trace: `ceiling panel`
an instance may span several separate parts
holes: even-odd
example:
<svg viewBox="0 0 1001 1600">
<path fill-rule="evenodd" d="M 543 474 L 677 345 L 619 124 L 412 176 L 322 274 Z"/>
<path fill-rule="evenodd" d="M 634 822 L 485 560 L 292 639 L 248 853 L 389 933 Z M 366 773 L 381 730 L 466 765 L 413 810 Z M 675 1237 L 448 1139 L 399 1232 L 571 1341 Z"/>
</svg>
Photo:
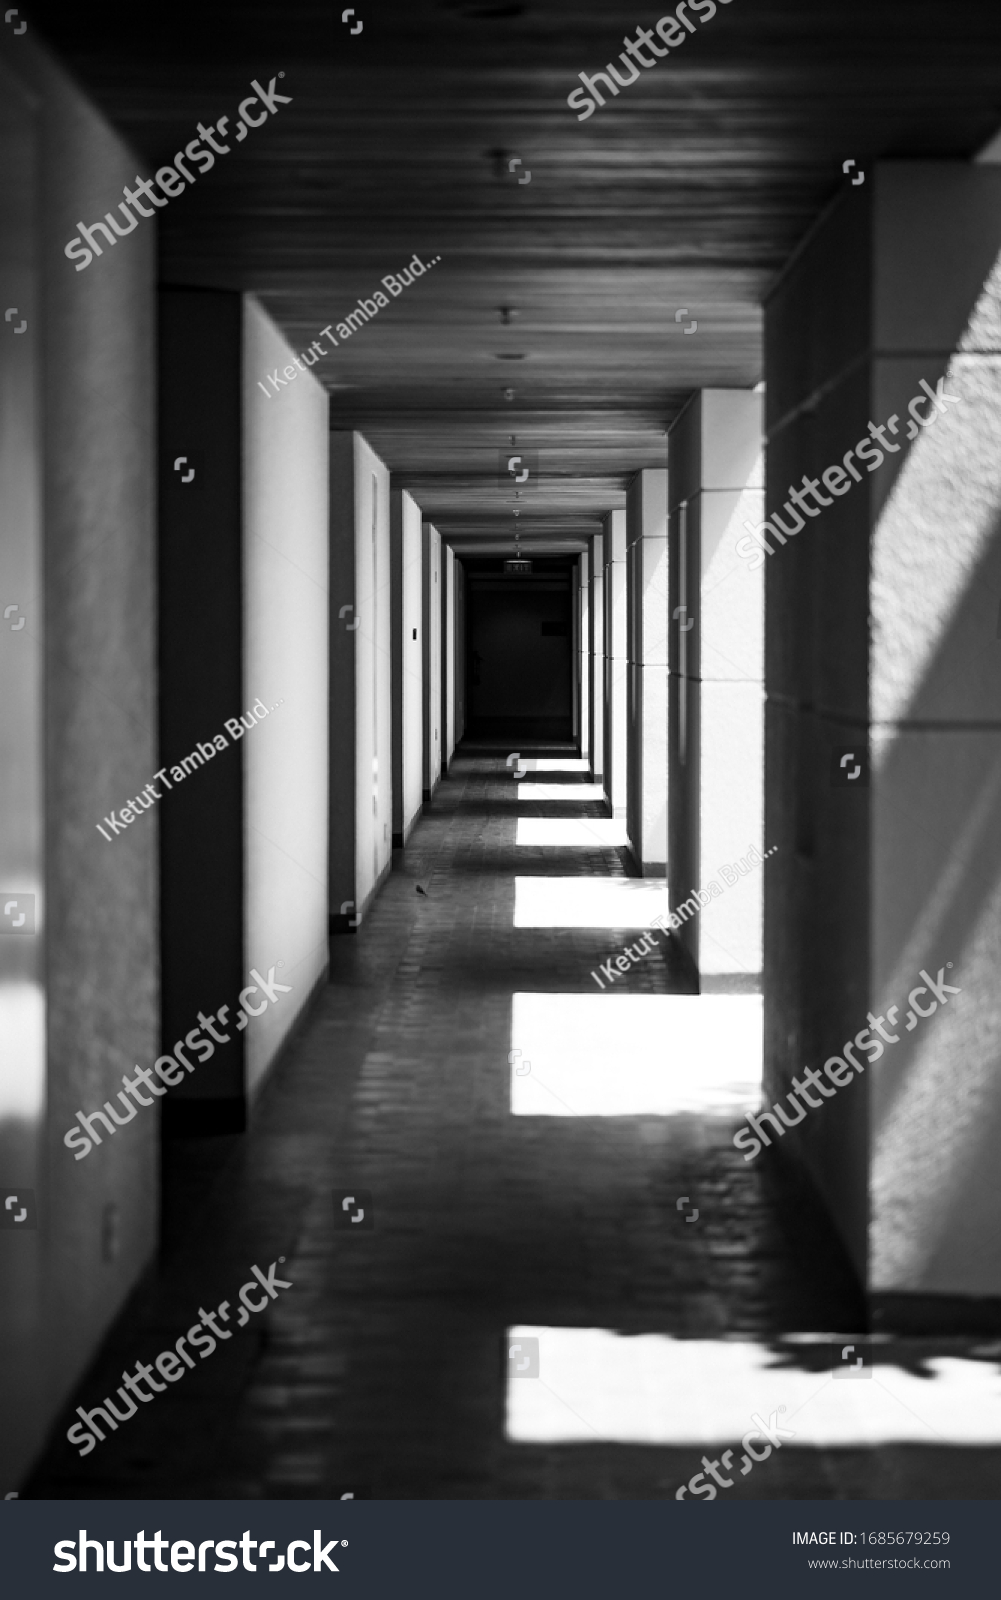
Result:
<svg viewBox="0 0 1001 1600">
<path fill-rule="evenodd" d="M 761 377 L 762 297 L 799 239 L 844 183 L 845 158 L 862 170 L 873 157 L 968 156 L 1001 122 L 1001 6 L 964 0 L 947 8 L 921 0 L 732 0 L 678 50 L 582 123 L 565 104 L 579 72 L 600 69 L 659 9 L 505 0 L 356 0 L 357 36 L 329 4 L 44 3 L 26 12 L 154 170 L 194 136 L 196 123 L 231 115 L 255 77 L 293 98 L 161 214 L 163 280 L 255 291 L 300 351 L 415 258 L 434 266 L 312 368 L 331 393 L 332 427 L 359 428 L 450 538 L 506 539 L 516 506 L 530 536 L 580 538 L 606 510 L 623 505 L 626 482 L 641 467 L 665 464 L 665 431 L 697 387 L 753 387 Z M 496 465 L 509 440 L 538 453 L 538 481 L 518 496 Z"/>
</svg>

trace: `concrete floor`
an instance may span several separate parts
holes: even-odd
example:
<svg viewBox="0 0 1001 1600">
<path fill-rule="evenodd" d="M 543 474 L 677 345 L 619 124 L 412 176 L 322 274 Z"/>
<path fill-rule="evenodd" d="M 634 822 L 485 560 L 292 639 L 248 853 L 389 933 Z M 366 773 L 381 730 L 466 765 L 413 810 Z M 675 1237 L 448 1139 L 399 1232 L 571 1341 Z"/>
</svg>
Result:
<svg viewBox="0 0 1001 1600">
<path fill-rule="evenodd" d="M 165 1159 L 163 1256 L 76 1393 L 25 1497 L 306 1498 L 667 1498 L 699 1469 L 721 1388 L 713 1364 L 743 1345 L 760 1349 L 772 1367 L 861 1408 L 857 1429 L 825 1442 L 790 1443 L 720 1495 L 744 1498 L 995 1498 L 1001 1484 L 1001 1427 L 966 1445 L 918 1419 L 902 1439 L 873 1419 L 883 1384 L 831 1385 L 826 1343 L 789 1340 L 788 1334 L 858 1329 L 863 1311 L 839 1250 L 807 1198 L 758 1162 L 749 1169 L 730 1143 L 736 1120 L 726 1116 L 511 1116 L 509 1052 L 513 992 L 596 993 L 590 971 L 637 936 L 628 930 L 512 927 L 515 875 L 630 875 L 624 852 L 610 848 L 516 848 L 516 815 L 601 817 L 598 803 L 525 802 L 500 756 L 461 752 L 358 934 L 332 939 L 331 980 L 289 1056 L 266 1090 L 247 1137 L 173 1143 Z M 620 1398 L 625 1412 L 650 1416 L 653 1443 L 590 1421 L 618 1403 L 578 1385 L 572 1407 L 557 1367 L 539 1371 L 548 1397 L 578 1418 L 581 1439 L 515 1440 L 505 1435 L 507 1329 L 518 1325 L 668 1336 L 667 1354 L 702 1352 L 705 1428 L 671 1435 L 672 1392 Z M 239 1283 L 280 1257 L 293 1288 L 82 1460 L 63 1438 L 76 1404 L 93 1407 L 121 1381 L 119 1373 L 171 1346 L 204 1307 L 235 1299 Z M 887 1371 L 941 1385 L 944 1368 L 996 1375 L 998 1350 L 969 1341 L 888 1342 L 881 1353 Z M 660 955 L 635 968 L 621 986 L 650 995 L 684 991 L 684 973 Z M 369 1190 L 376 1226 L 355 1232 L 337 1226 L 334 1197 Z M 722 1423 L 715 1442 L 731 1445 L 755 1409 L 750 1393 L 736 1429 Z M 701 1208 L 694 1226 L 678 1210 L 682 1195 Z"/>
</svg>

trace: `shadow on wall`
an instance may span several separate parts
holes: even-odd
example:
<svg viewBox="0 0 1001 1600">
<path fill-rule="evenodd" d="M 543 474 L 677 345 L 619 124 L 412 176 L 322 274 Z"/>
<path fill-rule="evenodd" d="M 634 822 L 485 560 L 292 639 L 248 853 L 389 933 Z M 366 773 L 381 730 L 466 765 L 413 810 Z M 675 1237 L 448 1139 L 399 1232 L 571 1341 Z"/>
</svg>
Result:
<svg viewBox="0 0 1001 1600">
<path fill-rule="evenodd" d="M 1001 1140 L 1001 1011 L 996 998 L 1001 959 L 1001 840 L 996 823 L 1001 795 L 1001 359 L 996 332 L 1001 301 L 1001 265 L 996 263 L 945 376 L 945 390 L 959 399 L 903 453 L 874 532 L 872 669 L 874 903 L 879 909 L 872 931 L 878 1014 L 897 1004 L 899 1040 L 873 1078 L 873 1289 L 878 1293 L 1001 1296 L 1001 1230 L 998 1225 L 997 1149 Z M 935 979 L 944 966 L 946 980 L 963 991 L 919 1026 L 907 1027 L 908 997 L 925 969 Z M 903 412 L 912 363 L 897 362 L 888 409 Z"/>
</svg>

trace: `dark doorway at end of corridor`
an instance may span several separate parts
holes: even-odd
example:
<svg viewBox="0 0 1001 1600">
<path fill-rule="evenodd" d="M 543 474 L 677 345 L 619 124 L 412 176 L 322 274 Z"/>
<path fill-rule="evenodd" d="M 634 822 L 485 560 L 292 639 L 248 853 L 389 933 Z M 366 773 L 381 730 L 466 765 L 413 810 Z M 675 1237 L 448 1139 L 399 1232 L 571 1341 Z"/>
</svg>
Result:
<svg viewBox="0 0 1001 1600">
<path fill-rule="evenodd" d="M 466 628 L 467 736 L 477 739 L 569 742 L 575 738 L 574 693 L 574 637 L 572 595 L 572 557 L 532 558 L 530 574 L 507 573 L 503 557 L 464 560 L 466 580 Z"/>
</svg>

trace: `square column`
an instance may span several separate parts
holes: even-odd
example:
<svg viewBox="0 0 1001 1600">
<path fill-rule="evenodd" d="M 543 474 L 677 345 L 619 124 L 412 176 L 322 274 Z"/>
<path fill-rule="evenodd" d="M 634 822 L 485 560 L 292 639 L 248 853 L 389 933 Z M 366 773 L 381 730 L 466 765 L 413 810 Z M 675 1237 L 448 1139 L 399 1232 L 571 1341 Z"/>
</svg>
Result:
<svg viewBox="0 0 1001 1600">
<path fill-rule="evenodd" d="M 246 902 L 244 742 L 227 734 L 225 722 L 251 710 L 255 695 L 244 674 L 243 405 L 243 302 L 238 292 L 184 288 L 159 291 L 158 707 L 162 804 L 157 809 L 160 833 L 161 1048 L 165 1054 L 190 1031 L 215 994 L 231 1005 L 249 979 L 244 959 Z M 246 1126 L 246 1031 L 233 1032 L 229 1044 L 169 1089 L 161 1111 L 165 1133 L 182 1137 L 240 1132 Z M 192 924 L 191 906 L 205 897 L 213 914 Z M 207 362 L 203 382 L 190 386 L 191 362 Z"/>
<path fill-rule="evenodd" d="M 423 695 L 423 802 L 431 800 L 440 780 L 442 763 L 442 674 L 441 670 L 442 618 L 442 548 L 440 535 L 431 523 L 424 523 L 422 530 L 422 610 L 423 620 L 422 643 Z"/>
<path fill-rule="evenodd" d="M 627 570 L 628 708 L 627 712 L 628 772 L 628 834 L 633 857 L 643 877 L 665 877 L 667 872 L 668 578 L 667 513 L 667 469 L 646 469 L 637 474 L 629 487 L 626 512 L 627 538 Z"/>
<path fill-rule="evenodd" d="M 768 842 L 779 847 L 766 880 L 766 1100 L 785 1102 L 805 1063 L 839 1073 L 838 1094 L 780 1139 L 824 1197 L 869 1294 L 877 1326 L 962 1331 L 1001 1324 L 1001 1195 L 996 1178 L 1001 1125 L 1001 1008 L 997 980 L 1001 933 L 1001 856 L 996 816 L 1001 790 L 1001 535 L 1001 171 L 959 162 L 905 162 L 872 166 L 863 187 L 849 187 L 791 263 L 767 306 L 768 416 L 768 522 L 751 526 L 737 554 L 765 568 L 769 625 L 767 684 Z"/>
<path fill-rule="evenodd" d="M 423 597 L 421 512 L 408 491 L 392 489 L 390 505 L 393 714 L 393 762 L 392 783 L 393 805 L 392 840 L 394 848 L 403 848 L 422 808 L 424 715 L 422 617 Z"/>
<path fill-rule="evenodd" d="M 761 396 L 750 391 L 704 390 L 693 396 L 669 434 L 671 578 L 670 591 L 671 716 L 669 802 L 669 878 L 674 931 L 698 973 L 702 991 L 757 992 L 761 986 L 763 739 L 763 584 L 734 551 L 744 520 L 758 513 L 763 502 Z"/>
<path fill-rule="evenodd" d="M 442 720 L 444 732 L 443 771 L 447 773 L 455 749 L 456 737 L 456 559 L 451 546 L 444 546 L 443 552 L 442 617 Z"/>
<path fill-rule="evenodd" d="M 329 732 L 329 399 L 311 372 L 301 372 L 281 395 L 271 398 L 258 386 L 261 375 L 294 362 L 294 352 L 258 302 L 245 296 L 243 338 L 243 493 L 244 727 L 254 713 L 258 722 L 242 736 L 245 833 L 245 968 L 267 973 L 275 962 L 291 991 L 256 1017 L 244 1032 L 248 1097 L 255 1098 L 297 1026 L 297 1021 L 328 966 Z"/>
<path fill-rule="evenodd" d="M 602 782 L 604 769 L 605 691 L 604 622 L 604 535 L 595 535 L 590 542 L 590 598 L 589 613 L 591 634 L 590 641 L 590 676 L 592 688 L 592 725 L 591 770 L 596 782 Z"/>
<path fill-rule="evenodd" d="M 588 759 L 591 751 L 592 660 L 591 651 L 589 557 L 587 552 L 580 554 L 576 569 L 577 589 L 576 621 L 580 712 L 579 724 L 580 750 L 582 758 Z"/>
<path fill-rule="evenodd" d="M 626 510 L 616 510 L 607 514 L 605 521 L 604 546 L 605 685 L 604 702 L 604 781 L 606 798 L 613 817 L 625 819 L 627 815 L 627 727 L 628 705 L 627 579 L 626 566 Z"/>
<path fill-rule="evenodd" d="M 330 434 L 330 515 L 331 537 L 330 596 L 330 931 L 340 933 L 354 931 L 391 865 L 391 621 L 390 598 L 389 473 L 381 460 L 358 432 Z"/>
</svg>

